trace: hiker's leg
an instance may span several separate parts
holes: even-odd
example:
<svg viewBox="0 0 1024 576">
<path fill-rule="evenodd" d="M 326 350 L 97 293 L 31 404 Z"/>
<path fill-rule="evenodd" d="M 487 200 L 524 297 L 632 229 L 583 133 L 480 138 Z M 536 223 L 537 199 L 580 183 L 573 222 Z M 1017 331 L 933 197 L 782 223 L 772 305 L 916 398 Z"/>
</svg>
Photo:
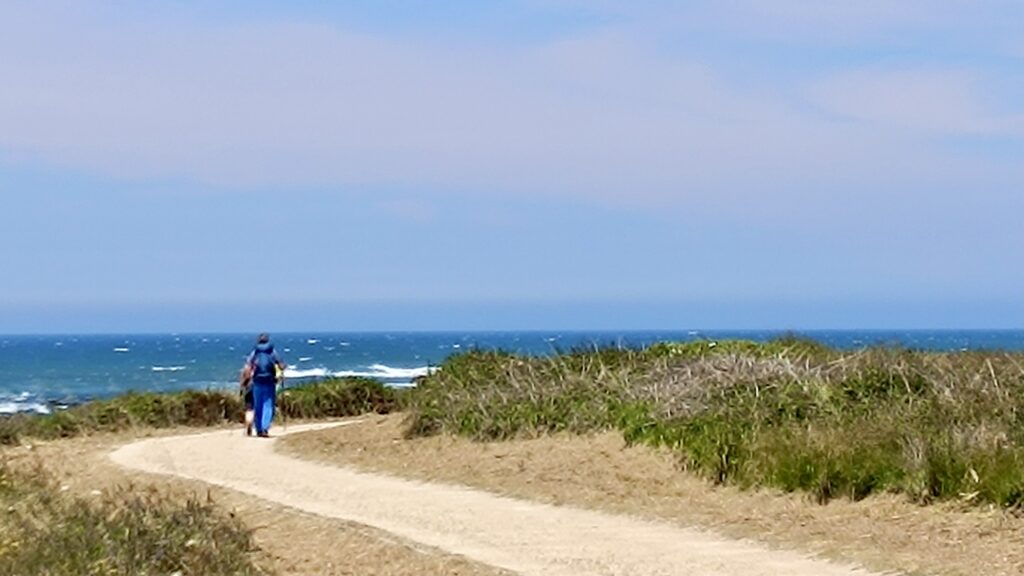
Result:
<svg viewBox="0 0 1024 576">
<path fill-rule="evenodd" d="M 265 418 L 264 412 L 268 401 L 266 387 L 262 384 L 253 384 L 253 391 L 254 422 L 257 433 L 263 433 L 265 430 L 263 422 Z"/>
<path fill-rule="evenodd" d="M 268 384 L 262 417 L 262 428 L 263 432 L 269 431 L 274 415 L 276 396 L 276 386 L 273 384 Z"/>
<path fill-rule="evenodd" d="M 266 433 L 269 429 L 273 417 L 275 388 L 273 383 L 267 384 L 260 383 L 256 385 L 254 390 L 255 426 L 258 433 Z"/>
</svg>

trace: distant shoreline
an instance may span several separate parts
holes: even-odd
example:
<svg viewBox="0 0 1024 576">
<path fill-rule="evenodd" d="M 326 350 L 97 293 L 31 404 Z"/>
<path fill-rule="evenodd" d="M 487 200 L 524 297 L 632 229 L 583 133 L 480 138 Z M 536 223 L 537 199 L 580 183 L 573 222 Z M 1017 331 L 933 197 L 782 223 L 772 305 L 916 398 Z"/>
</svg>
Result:
<svg viewBox="0 0 1024 576">
<path fill-rule="evenodd" d="M 543 330 L 514 331 L 292 332 L 272 334 L 273 340 L 289 365 L 290 381 L 310 382 L 336 376 L 369 376 L 396 386 L 407 386 L 419 375 L 453 355 L 475 349 L 498 349 L 530 356 L 544 356 L 573 350 L 600 347 L 641 347 L 655 342 L 741 339 L 765 341 L 789 334 L 809 338 L 836 349 L 850 350 L 871 345 L 899 345 L 914 349 L 945 351 L 978 350 L 1024 350 L 1024 330 L 813 330 L 790 332 L 783 330 L 704 331 L 698 330 L 547 331 Z M 0 409 L 7 413 L 62 410 L 88 401 L 112 398 L 129 391 L 234 390 L 238 370 L 253 342 L 252 333 L 194 334 L 37 335 L 0 337 L 0 361 L 5 367 L 5 378 L 0 384 Z"/>
</svg>

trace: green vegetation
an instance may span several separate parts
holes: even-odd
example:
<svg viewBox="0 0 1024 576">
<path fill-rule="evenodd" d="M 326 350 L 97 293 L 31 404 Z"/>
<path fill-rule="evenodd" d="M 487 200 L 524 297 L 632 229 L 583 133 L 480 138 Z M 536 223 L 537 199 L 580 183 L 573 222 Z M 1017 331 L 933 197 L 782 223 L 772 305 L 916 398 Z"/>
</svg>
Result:
<svg viewBox="0 0 1024 576">
<path fill-rule="evenodd" d="M 43 472 L 18 473 L 0 464 L 0 505 L 6 511 L 0 517 L 0 573 L 12 575 L 37 575 L 52 576 L 126 574 L 144 575 L 248 575 L 265 574 L 252 561 L 253 544 L 251 533 L 232 517 L 218 512 L 212 505 L 192 498 L 182 503 L 155 491 L 140 492 L 126 489 L 105 493 L 89 500 L 67 495 Z"/>
<path fill-rule="evenodd" d="M 383 414 L 398 409 L 398 391 L 373 379 L 358 377 L 347 378 L 328 380 L 313 384 L 288 388 L 278 396 L 278 407 L 288 417 L 315 419 L 320 418 L 354 416 L 373 412 Z"/>
<path fill-rule="evenodd" d="M 474 351 L 451 358 L 406 397 L 412 436 L 448 432 L 484 441 L 562 431 L 581 433 L 620 429 L 628 442 L 668 448 L 678 454 L 681 466 L 716 482 L 807 491 L 823 502 L 838 496 L 858 499 L 879 491 L 901 492 L 920 502 L 951 499 L 1016 507 L 1024 504 L 1024 355 L 1003 353 L 935 353 L 886 348 L 839 352 L 799 338 L 788 337 L 762 344 L 747 341 L 664 343 L 641 350 L 601 349 L 572 351 L 547 358 L 527 358 L 499 352 Z"/>
<path fill-rule="evenodd" d="M 116 431 L 137 428 L 163 428 L 177 426 L 209 426 L 242 421 L 244 406 L 241 398 L 237 393 L 226 391 L 187 391 L 178 393 L 130 393 L 107 400 L 90 402 L 46 415 L 17 415 L 0 419 L 0 444 L 14 444 L 26 437 L 53 439 L 104 431 Z M 304 418 L 344 417 L 372 412 L 387 413 L 397 406 L 397 392 L 375 380 L 363 378 L 344 378 L 328 380 L 313 384 L 286 388 L 279 396 L 279 407 L 285 417 Z"/>
</svg>

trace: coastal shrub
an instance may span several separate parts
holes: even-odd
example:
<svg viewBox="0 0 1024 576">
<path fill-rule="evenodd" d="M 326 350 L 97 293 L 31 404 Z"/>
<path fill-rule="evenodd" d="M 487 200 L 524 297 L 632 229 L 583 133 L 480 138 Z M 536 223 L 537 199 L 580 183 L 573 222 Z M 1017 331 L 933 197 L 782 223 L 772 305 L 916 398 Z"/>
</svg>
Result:
<svg viewBox="0 0 1024 576">
<path fill-rule="evenodd" d="M 748 444 L 745 437 L 751 433 L 746 423 L 731 420 L 722 415 L 707 414 L 667 423 L 659 439 L 671 439 L 669 446 L 682 454 L 681 463 L 684 468 L 695 470 L 708 476 L 719 484 L 735 478 L 739 466 L 743 463 Z"/>
<path fill-rule="evenodd" d="M 202 427 L 242 421 L 244 411 L 243 399 L 237 392 L 212 390 L 204 391 L 189 390 L 175 393 L 132 392 L 109 399 L 89 402 L 45 415 L 14 415 L 0 418 L 0 444 L 15 444 L 27 437 L 43 439 L 65 438 L 93 432 L 125 430 L 135 428 Z M 286 388 L 279 398 L 279 406 L 286 416 L 298 418 L 320 418 L 352 416 L 369 412 L 387 413 L 399 405 L 398 392 L 374 380 L 363 378 L 341 378 Z"/>
<path fill-rule="evenodd" d="M 829 428 L 789 426 L 763 432 L 751 442 L 741 484 L 746 485 L 766 484 L 788 491 L 806 491 L 823 503 L 839 495 L 856 500 L 878 491 L 890 490 L 899 486 L 905 475 L 900 447 L 894 435 L 863 429 L 856 423 L 839 428 Z"/>
<path fill-rule="evenodd" d="M 52 479 L 41 471 L 18 472 L 0 464 L 0 505 L 6 511 L 0 517 L 0 573 L 12 575 L 42 575 L 65 576 L 112 574 L 161 575 L 248 575 L 267 574 L 253 562 L 252 533 L 232 517 L 219 511 L 209 501 L 203 502 L 193 497 L 181 502 L 154 490 L 141 492 L 128 487 L 105 492 L 89 500 L 62 493 Z"/>
<path fill-rule="evenodd" d="M 237 394 L 219 391 L 185 391 L 176 393 L 145 393 L 131 392 L 114 398 L 89 402 L 45 415 L 19 415 L 0 419 L 0 441 L 8 444 L 18 442 L 23 437 L 50 439 L 70 437 L 90 432 L 122 430 L 139 427 L 208 426 L 241 419 L 244 406 Z"/>
<path fill-rule="evenodd" d="M 668 448 L 678 454 L 681 467 L 717 482 L 806 492 L 822 502 L 838 497 L 857 499 L 881 491 L 900 492 L 920 502 L 951 499 L 1016 507 L 1024 504 L 1024 355 L 1000 352 L 937 353 L 885 347 L 840 352 L 807 340 L 789 336 L 764 343 L 745 341 L 659 343 L 642 350 L 576 350 L 543 358 L 521 357 L 507 353 L 472 351 L 450 358 L 440 369 L 422 380 L 406 399 L 410 435 L 455 433 L 482 441 L 563 431 L 583 433 L 618 428 L 628 443 Z"/>
<path fill-rule="evenodd" d="M 449 431 L 480 440 L 509 438 L 524 434 L 565 431 L 580 432 L 614 427 L 621 406 L 628 400 L 623 383 L 624 375 L 634 366 L 628 361 L 629 355 L 614 351 L 574 352 L 547 359 L 518 357 L 504 352 L 472 351 L 450 358 L 432 375 L 424 379 L 409 393 L 405 403 L 411 413 L 410 434 L 423 435 Z"/>
<path fill-rule="evenodd" d="M 135 427 L 208 426 L 239 418 L 243 408 L 237 394 L 220 391 L 185 391 L 171 394 L 133 392 L 105 401 L 92 402 L 71 410 L 67 413 L 81 413 L 83 419 L 93 424 L 92 428 L 114 430 Z"/>
<path fill-rule="evenodd" d="M 376 380 L 368 378 L 350 378 L 326 380 L 315 384 L 286 388 L 278 397 L 279 408 L 287 416 L 298 418 L 319 418 L 353 416 L 372 412 L 382 414 L 389 413 L 398 407 L 398 392 L 395 388 L 389 387 Z"/>
<path fill-rule="evenodd" d="M 811 339 L 792 334 L 785 334 L 779 337 L 766 342 L 736 339 L 719 341 L 703 339 L 685 342 L 660 342 L 652 344 L 641 352 L 641 356 L 646 358 L 661 357 L 670 357 L 699 358 L 711 355 L 741 354 L 759 357 L 784 356 L 791 358 L 819 358 L 830 355 L 833 351 L 825 345 Z"/>
</svg>

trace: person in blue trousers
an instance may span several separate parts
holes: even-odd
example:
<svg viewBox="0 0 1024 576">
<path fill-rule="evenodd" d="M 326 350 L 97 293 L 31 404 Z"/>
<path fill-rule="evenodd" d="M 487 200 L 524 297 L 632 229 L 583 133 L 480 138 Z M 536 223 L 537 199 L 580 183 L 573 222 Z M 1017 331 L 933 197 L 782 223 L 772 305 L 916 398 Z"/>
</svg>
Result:
<svg viewBox="0 0 1024 576">
<path fill-rule="evenodd" d="M 273 420 L 276 397 L 277 372 L 283 373 L 285 366 L 275 351 L 268 334 L 264 333 L 259 335 L 256 345 L 248 357 L 247 361 L 252 377 L 251 385 L 253 394 L 254 424 L 258 437 L 269 437 L 269 429 Z"/>
</svg>

